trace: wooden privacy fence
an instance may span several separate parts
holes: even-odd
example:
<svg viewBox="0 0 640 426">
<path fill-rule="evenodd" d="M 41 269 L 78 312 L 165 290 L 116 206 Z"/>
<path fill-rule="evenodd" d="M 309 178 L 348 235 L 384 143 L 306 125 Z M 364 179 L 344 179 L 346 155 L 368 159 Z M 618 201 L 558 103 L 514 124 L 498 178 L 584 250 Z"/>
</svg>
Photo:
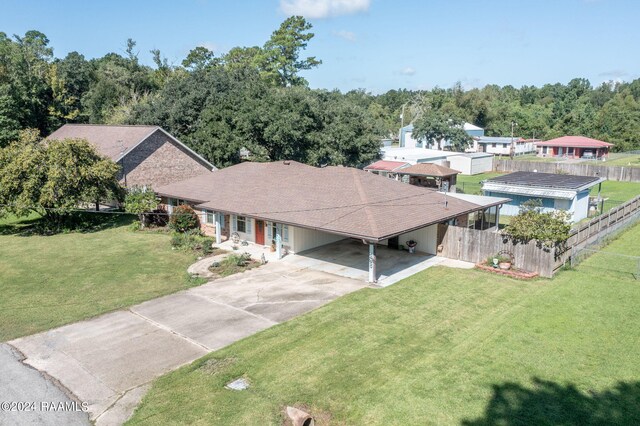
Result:
<svg viewBox="0 0 640 426">
<path fill-rule="evenodd" d="M 514 266 L 520 269 L 537 272 L 541 276 L 549 278 L 553 276 L 555 261 L 555 250 L 540 248 L 535 240 L 525 244 L 521 243 L 515 244 L 507 237 L 495 232 L 475 230 L 462 227 L 452 226 L 440 224 L 438 229 L 439 243 L 442 249 L 439 255 L 450 258 L 476 263 L 486 261 L 488 257 L 496 254 L 501 251 L 506 251 L 513 255 Z"/>
<path fill-rule="evenodd" d="M 482 262 L 501 251 L 506 251 L 513 255 L 514 266 L 528 271 L 537 272 L 540 276 L 550 278 L 579 250 L 599 241 L 634 221 L 640 217 L 640 195 L 633 199 L 573 229 L 562 252 L 543 247 L 536 241 L 531 241 L 527 243 L 515 243 L 510 239 L 500 233 L 476 230 L 460 227 L 440 224 L 438 228 L 438 235 L 439 255 L 450 258 L 476 263 Z"/>
<path fill-rule="evenodd" d="M 551 173 L 603 177 L 609 180 L 617 181 L 640 182 L 640 167 L 611 166 L 590 164 L 586 163 L 564 163 L 548 162 L 520 161 L 495 158 L 494 161 L 494 170 L 497 172 L 511 172 L 518 171 L 533 172 L 534 170 L 541 173 Z"/>
</svg>

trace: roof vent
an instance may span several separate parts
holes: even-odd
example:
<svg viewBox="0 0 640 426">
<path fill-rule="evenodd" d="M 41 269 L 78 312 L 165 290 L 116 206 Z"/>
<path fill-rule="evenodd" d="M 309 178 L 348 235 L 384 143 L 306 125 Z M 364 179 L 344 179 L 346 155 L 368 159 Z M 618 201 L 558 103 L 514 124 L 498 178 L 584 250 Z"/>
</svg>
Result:
<svg viewBox="0 0 640 426">
<path fill-rule="evenodd" d="M 284 162 L 283 160 L 283 164 L 286 165 L 290 165 L 291 162 L 289 160 L 285 160 Z"/>
</svg>

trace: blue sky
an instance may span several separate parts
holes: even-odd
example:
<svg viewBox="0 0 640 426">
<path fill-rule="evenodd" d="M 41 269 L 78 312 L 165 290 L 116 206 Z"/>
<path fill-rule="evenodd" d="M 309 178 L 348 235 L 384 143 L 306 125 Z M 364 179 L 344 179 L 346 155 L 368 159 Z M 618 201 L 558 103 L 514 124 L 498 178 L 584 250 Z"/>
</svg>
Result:
<svg viewBox="0 0 640 426">
<path fill-rule="evenodd" d="M 320 67 L 304 73 L 311 87 L 344 90 L 362 88 L 377 94 L 394 88 L 429 89 L 435 86 L 448 88 L 458 80 L 467 88 L 491 84 L 521 86 L 560 82 L 565 83 L 575 77 L 586 77 L 595 85 L 608 80 L 630 80 L 640 77 L 640 26 L 636 23 L 640 12 L 640 1 L 632 0 L 268 0 L 0 0 L 0 30 L 10 35 L 37 29 L 47 35 L 58 58 L 75 49 L 89 58 L 100 57 L 109 52 L 124 53 L 126 38 L 136 39 L 140 60 L 151 65 L 151 49 L 158 48 L 170 63 L 179 64 L 191 48 L 201 44 L 220 54 L 235 46 L 262 45 L 289 14 L 303 14 L 313 25 L 314 36 L 305 54 L 316 56 L 324 62 Z"/>
</svg>

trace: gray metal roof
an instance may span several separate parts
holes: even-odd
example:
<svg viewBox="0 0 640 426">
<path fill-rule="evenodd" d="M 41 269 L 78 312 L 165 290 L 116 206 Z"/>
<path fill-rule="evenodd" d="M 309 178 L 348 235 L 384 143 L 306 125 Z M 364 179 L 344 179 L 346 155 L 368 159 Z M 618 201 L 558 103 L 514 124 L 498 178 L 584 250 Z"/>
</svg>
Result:
<svg viewBox="0 0 640 426">
<path fill-rule="evenodd" d="M 585 189 L 603 181 L 601 177 L 568 175 L 547 173 L 527 172 L 521 171 L 489 179 L 485 182 L 497 184 L 536 187 L 576 190 Z"/>
</svg>

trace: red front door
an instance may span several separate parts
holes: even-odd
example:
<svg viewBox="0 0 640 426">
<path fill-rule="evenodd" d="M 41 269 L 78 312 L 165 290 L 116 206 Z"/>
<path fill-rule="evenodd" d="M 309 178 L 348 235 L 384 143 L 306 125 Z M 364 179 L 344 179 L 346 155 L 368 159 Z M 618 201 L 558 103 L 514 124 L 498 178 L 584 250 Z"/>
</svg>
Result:
<svg viewBox="0 0 640 426">
<path fill-rule="evenodd" d="M 255 243 L 260 245 L 264 245 L 265 240 L 264 233 L 264 221 L 260 220 L 256 220 L 256 230 Z"/>
</svg>

